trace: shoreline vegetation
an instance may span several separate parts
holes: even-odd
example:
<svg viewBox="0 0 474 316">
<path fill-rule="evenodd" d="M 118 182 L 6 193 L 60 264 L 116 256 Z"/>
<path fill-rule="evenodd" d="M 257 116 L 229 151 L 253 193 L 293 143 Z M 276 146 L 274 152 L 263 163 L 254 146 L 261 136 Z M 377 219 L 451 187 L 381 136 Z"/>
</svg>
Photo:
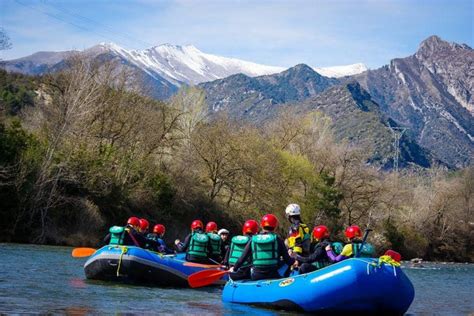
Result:
<svg viewBox="0 0 474 316">
<path fill-rule="evenodd" d="M 32 77 L 0 71 L 0 214 L 1 242 L 29 243 L 76 246 L 98 246 L 110 226 L 122 224 L 132 214 L 166 225 L 169 240 L 184 236 L 192 219 L 212 220 L 236 234 L 246 219 L 257 218 L 268 212 L 276 214 L 282 222 L 281 233 L 285 231 L 284 207 L 291 202 L 301 204 L 303 221 L 310 225 L 326 224 L 336 239 L 342 240 L 344 227 L 353 224 L 374 229 L 368 239 L 381 252 L 391 248 L 401 253 L 405 259 L 418 258 L 433 261 L 473 262 L 474 220 L 473 212 L 474 190 L 474 167 L 453 171 L 438 167 L 423 169 L 412 166 L 398 172 L 383 170 L 378 166 L 368 164 L 370 150 L 334 140 L 329 118 L 317 112 L 303 115 L 291 110 L 283 111 L 273 120 L 257 126 L 234 120 L 224 113 L 209 115 L 203 90 L 186 86 L 167 102 L 149 99 L 138 84 L 140 79 L 111 62 L 96 63 L 73 57 L 62 71 L 38 77 Z"/>
</svg>

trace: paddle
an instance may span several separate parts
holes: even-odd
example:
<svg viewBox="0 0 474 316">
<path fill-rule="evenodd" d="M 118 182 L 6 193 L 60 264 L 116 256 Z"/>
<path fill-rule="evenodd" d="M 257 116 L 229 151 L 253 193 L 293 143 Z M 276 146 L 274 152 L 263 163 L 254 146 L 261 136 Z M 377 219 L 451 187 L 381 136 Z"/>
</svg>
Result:
<svg viewBox="0 0 474 316">
<path fill-rule="evenodd" d="M 206 268 L 210 268 L 215 269 L 221 267 L 221 265 L 207 264 L 203 264 L 191 262 L 186 262 L 182 264 L 185 266 L 195 267 Z"/>
<path fill-rule="evenodd" d="M 188 278 L 188 284 L 193 288 L 203 287 L 212 284 L 221 278 L 225 275 L 229 273 L 229 271 L 227 270 L 204 270 L 191 274 Z"/>
<path fill-rule="evenodd" d="M 87 248 L 83 247 L 81 248 L 77 248 L 73 249 L 72 253 L 72 257 L 77 257 L 75 258 L 82 257 L 86 257 L 90 256 L 94 253 L 95 253 L 97 249 L 91 248 Z"/>
<path fill-rule="evenodd" d="M 357 253 L 357 256 L 355 254 L 354 257 L 359 257 L 358 256 L 362 250 L 363 247 L 366 241 L 369 234 L 372 229 L 368 229 L 368 227 L 365 231 L 361 244 L 359 249 L 361 250 Z"/>
</svg>

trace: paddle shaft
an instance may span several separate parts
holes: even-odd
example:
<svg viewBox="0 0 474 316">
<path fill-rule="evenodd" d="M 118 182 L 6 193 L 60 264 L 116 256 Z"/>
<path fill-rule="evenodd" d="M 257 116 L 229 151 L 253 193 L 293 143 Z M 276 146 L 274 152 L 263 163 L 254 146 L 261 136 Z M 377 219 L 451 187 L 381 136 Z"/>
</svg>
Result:
<svg viewBox="0 0 474 316">
<path fill-rule="evenodd" d="M 360 250 L 360 251 L 358 251 L 357 255 L 354 255 L 354 257 L 358 257 L 366 241 L 371 230 L 372 232 L 372 229 L 366 229 L 361 243 Z"/>
</svg>

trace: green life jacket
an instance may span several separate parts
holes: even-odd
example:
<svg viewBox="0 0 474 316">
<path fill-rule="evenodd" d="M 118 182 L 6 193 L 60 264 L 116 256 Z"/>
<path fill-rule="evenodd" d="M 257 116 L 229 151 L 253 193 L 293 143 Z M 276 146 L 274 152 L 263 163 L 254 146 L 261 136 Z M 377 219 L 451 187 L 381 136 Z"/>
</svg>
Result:
<svg viewBox="0 0 474 316">
<path fill-rule="evenodd" d="M 371 257 L 373 256 L 375 251 L 373 246 L 372 245 L 368 243 L 364 243 L 364 244 L 361 250 L 361 243 L 352 243 L 352 249 L 353 257 Z"/>
<path fill-rule="evenodd" d="M 279 261 L 278 248 L 278 242 L 276 234 L 272 233 L 266 234 L 260 234 L 252 236 L 252 262 L 254 267 L 266 267 L 277 266 Z"/>
<path fill-rule="evenodd" d="M 123 245 L 126 232 L 124 227 L 118 226 L 112 226 L 109 230 L 111 236 L 110 240 L 109 245 Z"/>
<path fill-rule="evenodd" d="M 233 266 L 238 260 L 241 256 L 247 244 L 250 239 L 250 237 L 246 236 L 238 235 L 240 236 L 234 236 L 231 241 L 230 251 L 229 258 L 229 265 Z M 251 261 L 250 256 L 243 264 L 242 266 L 245 267 L 250 265 Z"/>
<path fill-rule="evenodd" d="M 198 232 L 193 232 L 191 237 L 190 242 L 188 249 L 187 254 L 195 256 L 195 257 L 206 258 L 208 257 L 208 249 L 209 237 L 207 234 Z"/>
<path fill-rule="evenodd" d="M 218 234 L 212 233 L 207 233 L 211 247 L 212 250 L 211 251 L 210 255 L 213 256 L 220 256 L 221 254 L 221 242 L 222 244 L 221 238 Z"/>
</svg>

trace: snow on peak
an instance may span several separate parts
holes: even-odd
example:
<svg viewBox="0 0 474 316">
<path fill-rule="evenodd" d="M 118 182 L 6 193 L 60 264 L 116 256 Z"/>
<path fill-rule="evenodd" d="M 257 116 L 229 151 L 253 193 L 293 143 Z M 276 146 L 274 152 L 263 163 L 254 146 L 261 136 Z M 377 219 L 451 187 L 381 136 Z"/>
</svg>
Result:
<svg viewBox="0 0 474 316">
<path fill-rule="evenodd" d="M 287 68 L 259 64 L 238 59 L 219 56 L 205 53 L 201 51 L 193 45 L 175 45 L 167 43 L 142 50 L 128 50 L 113 43 L 99 43 L 98 47 L 115 53 L 154 77 L 160 76 L 179 86 L 184 83 L 187 84 L 197 84 L 203 82 L 224 78 L 238 73 L 242 73 L 249 76 L 257 76 L 274 74 L 285 70 Z M 368 68 L 361 63 L 352 65 L 321 68 L 313 68 L 319 73 L 325 76 L 332 77 L 339 77 L 361 73 Z"/>
<path fill-rule="evenodd" d="M 329 77 L 333 77 L 335 78 L 347 76 L 354 75 L 361 73 L 368 70 L 368 68 L 362 63 L 357 63 L 355 64 L 339 66 L 327 67 L 318 68 L 314 68 L 315 71 L 324 76 Z"/>
</svg>

